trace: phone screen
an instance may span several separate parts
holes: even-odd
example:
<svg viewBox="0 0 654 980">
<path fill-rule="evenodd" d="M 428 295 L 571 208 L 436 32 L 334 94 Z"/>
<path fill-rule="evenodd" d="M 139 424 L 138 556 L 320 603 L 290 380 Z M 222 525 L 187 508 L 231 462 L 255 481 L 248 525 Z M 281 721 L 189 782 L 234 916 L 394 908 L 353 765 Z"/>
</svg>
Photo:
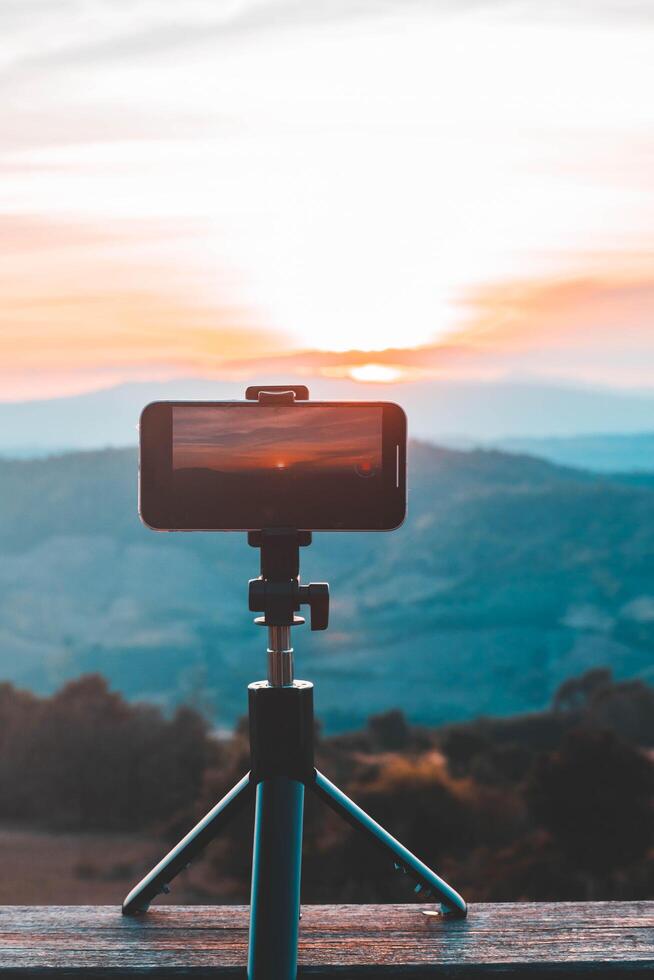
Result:
<svg viewBox="0 0 654 980">
<path fill-rule="evenodd" d="M 404 480 L 405 422 L 403 410 L 389 403 L 297 403 L 288 405 L 229 402 L 223 403 L 156 403 L 147 407 L 141 421 L 141 515 L 148 525 L 164 529 L 244 530 L 268 527 L 292 527 L 317 530 L 340 529 L 385 529 L 399 525 L 404 517 L 405 495 Z"/>
</svg>

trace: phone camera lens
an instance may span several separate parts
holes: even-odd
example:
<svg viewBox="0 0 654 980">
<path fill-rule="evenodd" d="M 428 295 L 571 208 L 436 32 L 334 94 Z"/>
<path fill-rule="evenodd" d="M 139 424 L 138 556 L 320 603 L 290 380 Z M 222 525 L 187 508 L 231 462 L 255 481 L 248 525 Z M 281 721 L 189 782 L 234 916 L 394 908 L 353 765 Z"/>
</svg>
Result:
<svg viewBox="0 0 654 980">
<path fill-rule="evenodd" d="M 374 475 L 375 469 L 373 465 L 370 461 L 365 460 L 355 465 L 355 471 L 358 476 L 365 478 L 370 477 Z"/>
</svg>

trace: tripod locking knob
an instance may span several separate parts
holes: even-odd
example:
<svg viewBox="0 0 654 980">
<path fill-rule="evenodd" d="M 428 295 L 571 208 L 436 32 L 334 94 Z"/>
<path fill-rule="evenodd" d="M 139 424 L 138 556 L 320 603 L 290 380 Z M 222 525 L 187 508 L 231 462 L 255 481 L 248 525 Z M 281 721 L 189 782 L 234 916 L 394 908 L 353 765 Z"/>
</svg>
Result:
<svg viewBox="0 0 654 980">
<path fill-rule="evenodd" d="M 311 583 L 307 585 L 299 585 L 297 581 L 271 582 L 260 577 L 249 581 L 249 610 L 265 612 L 265 616 L 257 620 L 262 625 L 297 625 L 305 621 L 295 616 L 294 611 L 300 610 L 300 605 L 309 605 L 312 631 L 328 629 L 329 613 L 329 587 L 327 583 Z"/>
<path fill-rule="evenodd" d="M 328 628 L 329 616 L 329 587 L 327 583 L 310 583 L 309 585 L 303 586 L 299 586 L 298 590 L 300 603 L 309 605 L 310 609 L 310 625 L 312 631 L 325 630 Z"/>
</svg>

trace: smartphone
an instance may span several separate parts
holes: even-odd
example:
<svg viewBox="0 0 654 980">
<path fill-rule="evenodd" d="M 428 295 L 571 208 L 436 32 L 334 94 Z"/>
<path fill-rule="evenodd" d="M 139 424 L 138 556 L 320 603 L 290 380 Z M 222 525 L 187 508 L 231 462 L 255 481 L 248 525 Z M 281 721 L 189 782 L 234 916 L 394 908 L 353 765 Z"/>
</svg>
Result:
<svg viewBox="0 0 654 980">
<path fill-rule="evenodd" d="M 299 402 L 284 404 L 233 402 L 154 402 L 145 407 L 140 420 L 139 514 L 146 525 L 157 530 L 241 531 L 290 526 L 299 530 L 390 530 L 402 524 L 406 508 L 406 415 L 398 405 L 386 402 Z"/>
</svg>

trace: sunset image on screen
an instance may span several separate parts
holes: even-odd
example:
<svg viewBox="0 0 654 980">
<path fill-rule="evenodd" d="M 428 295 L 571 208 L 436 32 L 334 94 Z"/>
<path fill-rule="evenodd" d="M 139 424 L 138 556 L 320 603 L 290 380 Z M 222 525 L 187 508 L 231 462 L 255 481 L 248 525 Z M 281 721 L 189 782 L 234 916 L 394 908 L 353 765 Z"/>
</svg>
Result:
<svg viewBox="0 0 654 980">
<path fill-rule="evenodd" d="M 294 471 L 357 470 L 364 475 L 370 475 L 381 467 L 381 408 L 361 407 L 313 407 L 306 409 L 291 407 L 242 408 L 238 406 L 186 406 L 173 408 L 173 469 L 206 469 L 233 473 L 241 471 Z"/>
<path fill-rule="evenodd" d="M 387 499 L 382 490 L 382 407 L 365 405 L 329 406 L 316 405 L 298 406 L 210 405 L 174 405 L 172 409 L 172 511 L 170 519 L 177 528 L 250 529 L 285 526 L 309 529 L 370 529 L 383 526 L 388 517 Z"/>
</svg>

